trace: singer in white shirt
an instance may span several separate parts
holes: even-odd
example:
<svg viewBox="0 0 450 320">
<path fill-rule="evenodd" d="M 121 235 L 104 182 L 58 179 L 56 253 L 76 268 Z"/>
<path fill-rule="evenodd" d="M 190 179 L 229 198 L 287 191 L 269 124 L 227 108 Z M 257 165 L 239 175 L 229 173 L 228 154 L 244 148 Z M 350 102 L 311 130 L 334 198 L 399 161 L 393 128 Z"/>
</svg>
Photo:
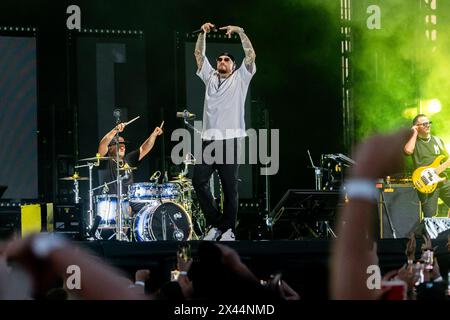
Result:
<svg viewBox="0 0 450 320">
<path fill-rule="evenodd" d="M 239 34 L 246 57 L 238 68 L 234 56 L 226 51 L 216 58 L 216 69 L 212 67 L 205 54 L 206 50 L 206 34 L 213 30 L 218 31 L 214 25 L 208 22 L 202 25 L 203 32 L 199 34 L 194 52 L 198 68 L 197 74 L 205 84 L 205 94 L 203 116 L 203 128 L 202 132 L 203 150 L 212 143 L 223 145 L 223 159 L 216 159 L 211 165 L 204 162 L 195 165 L 193 183 L 201 208 L 205 215 L 207 224 L 210 228 L 203 240 L 218 240 L 231 241 L 235 239 L 234 235 L 238 206 L 238 174 L 239 166 L 237 160 L 237 146 L 240 140 L 246 136 L 245 120 L 245 101 L 251 79 L 256 71 L 255 59 L 256 55 L 249 39 L 242 28 L 235 26 L 228 26 L 218 29 L 225 31 L 229 38 L 234 33 Z M 219 211 L 209 188 L 209 180 L 215 169 L 218 171 L 224 194 L 224 203 L 223 214 Z M 233 152 L 234 161 L 229 162 L 225 154 Z"/>
</svg>

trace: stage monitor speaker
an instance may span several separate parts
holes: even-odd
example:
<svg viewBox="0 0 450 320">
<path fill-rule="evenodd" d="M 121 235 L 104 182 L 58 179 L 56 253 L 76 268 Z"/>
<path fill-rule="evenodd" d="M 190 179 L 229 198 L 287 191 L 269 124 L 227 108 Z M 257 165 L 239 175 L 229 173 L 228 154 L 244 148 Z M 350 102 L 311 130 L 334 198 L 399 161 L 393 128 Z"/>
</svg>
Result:
<svg viewBox="0 0 450 320">
<path fill-rule="evenodd" d="M 409 184 L 400 184 L 396 185 L 390 185 L 389 188 L 380 189 L 378 206 L 379 220 L 379 224 L 380 228 L 379 232 L 380 238 L 406 238 L 410 233 L 414 231 L 415 226 L 420 222 L 420 210 L 421 212 L 420 202 L 416 190 Z M 392 227 L 395 231 L 395 237 L 393 232 Z M 391 223 L 388 221 L 390 217 Z"/>
<path fill-rule="evenodd" d="M 7 240 L 11 238 L 16 234 L 20 234 L 21 226 L 21 210 L 20 206 L 7 206 L 9 207 L 0 206 L 0 240 Z"/>
</svg>

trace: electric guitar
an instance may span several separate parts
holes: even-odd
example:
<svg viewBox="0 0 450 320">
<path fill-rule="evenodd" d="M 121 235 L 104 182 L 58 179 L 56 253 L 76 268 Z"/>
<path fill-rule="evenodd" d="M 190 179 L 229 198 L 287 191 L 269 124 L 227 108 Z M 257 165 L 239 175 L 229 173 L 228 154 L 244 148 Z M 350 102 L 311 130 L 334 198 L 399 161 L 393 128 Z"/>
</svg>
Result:
<svg viewBox="0 0 450 320">
<path fill-rule="evenodd" d="M 442 164 L 439 163 L 446 157 L 443 155 L 439 155 L 430 165 L 417 168 L 413 173 L 412 177 L 413 183 L 417 190 L 422 193 L 427 194 L 432 193 L 436 188 L 438 183 L 445 180 L 445 178 L 439 176 L 446 168 L 450 166 L 450 158 Z"/>
</svg>

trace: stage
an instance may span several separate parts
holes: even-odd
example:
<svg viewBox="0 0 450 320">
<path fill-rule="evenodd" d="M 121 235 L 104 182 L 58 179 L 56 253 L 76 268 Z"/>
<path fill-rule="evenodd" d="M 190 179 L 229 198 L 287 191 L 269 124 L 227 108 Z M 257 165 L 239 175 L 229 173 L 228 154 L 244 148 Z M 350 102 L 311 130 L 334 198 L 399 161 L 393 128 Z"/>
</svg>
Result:
<svg viewBox="0 0 450 320">
<path fill-rule="evenodd" d="M 251 241 L 217 242 L 234 248 L 239 254 L 243 262 L 261 279 L 267 279 L 272 274 L 282 272 L 282 278 L 301 294 L 303 299 L 328 299 L 328 266 L 331 241 L 327 240 L 313 239 L 311 240 L 285 241 Z M 110 264 L 122 270 L 132 276 L 137 269 L 151 269 L 151 284 L 156 288 L 170 279 L 170 271 L 175 268 L 176 260 L 175 255 L 180 242 L 173 241 L 135 242 L 101 241 L 84 241 L 75 243 L 90 250 Z M 379 263 L 382 273 L 402 267 L 406 262 L 405 251 L 407 239 L 383 239 L 378 241 L 378 249 Z M 433 240 L 433 245 L 438 247 L 435 253 L 440 265 L 441 274 L 446 276 L 450 262 L 450 255 L 447 251 L 446 239 Z M 192 256 L 196 258 L 197 248 L 201 241 L 188 241 L 192 249 Z M 421 240 L 418 240 L 416 258 L 420 255 Z"/>
</svg>

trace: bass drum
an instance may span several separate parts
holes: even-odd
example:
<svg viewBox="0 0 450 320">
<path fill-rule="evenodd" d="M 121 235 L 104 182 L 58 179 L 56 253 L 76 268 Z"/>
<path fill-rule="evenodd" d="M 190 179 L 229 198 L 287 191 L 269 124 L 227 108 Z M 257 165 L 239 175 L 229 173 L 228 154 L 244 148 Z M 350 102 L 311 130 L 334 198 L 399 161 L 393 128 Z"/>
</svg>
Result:
<svg viewBox="0 0 450 320">
<path fill-rule="evenodd" d="M 149 204 L 142 208 L 136 216 L 133 225 L 133 232 L 135 240 L 139 242 L 144 241 L 169 240 L 176 241 L 186 241 L 191 239 L 193 229 L 191 219 L 182 206 L 172 202 L 167 202 L 160 204 Z"/>
</svg>

